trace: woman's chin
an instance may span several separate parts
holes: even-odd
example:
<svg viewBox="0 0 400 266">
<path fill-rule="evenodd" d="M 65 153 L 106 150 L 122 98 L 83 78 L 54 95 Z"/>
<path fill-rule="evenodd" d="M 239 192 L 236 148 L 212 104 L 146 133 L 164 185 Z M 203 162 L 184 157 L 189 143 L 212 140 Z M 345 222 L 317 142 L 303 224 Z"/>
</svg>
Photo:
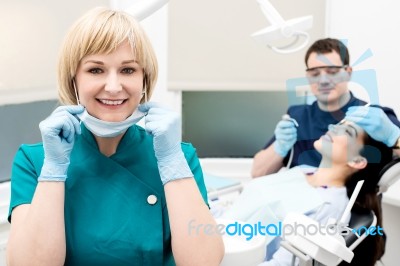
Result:
<svg viewBox="0 0 400 266">
<path fill-rule="evenodd" d="M 321 143 L 321 139 L 317 139 L 319 140 L 314 141 L 313 146 L 319 153 L 320 151 L 320 149 L 322 145 Z"/>
</svg>

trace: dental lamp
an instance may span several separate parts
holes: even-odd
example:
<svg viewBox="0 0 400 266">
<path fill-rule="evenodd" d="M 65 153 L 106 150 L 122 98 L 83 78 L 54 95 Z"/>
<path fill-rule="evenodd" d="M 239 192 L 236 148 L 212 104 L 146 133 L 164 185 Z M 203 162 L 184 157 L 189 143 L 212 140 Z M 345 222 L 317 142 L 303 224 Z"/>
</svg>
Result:
<svg viewBox="0 0 400 266">
<path fill-rule="evenodd" d="M 266 45 L 274 51 L 278 53 L 287 54 L 301 50 L 308 45 L 310 36 L 306 31 L 312 27 L 313 21 L 313 16 L 306 16 L 292 19 L 285 21 L 275 8 L 272 5 L 269 0 L 257 0 L 263 13 L 272 26 L 270 26 L 256 32 L 251 35 L 254 39 Z M 289 44 L 279 47 L 273 46 L 273 43 L 282 39 L 294 39 Z M 301 37 L 304 39 L 303 43 L 293 48 L 299 41 Z"/>
<path fill-rule="evenodd" d="M 131 2 L 135 2 L 123 10 L 128 13 L 133 16 L 133 17 L 139 21 L 141 21 L 149 16 L 165 5 L 168 1 L 169 0 L 142 0 L 138 1 L 128 1 Z M 113 8 L 117 8 L 121 9 L 121 5 L 120 0 L 111 0 L 111 5 Z"/>
</svg>

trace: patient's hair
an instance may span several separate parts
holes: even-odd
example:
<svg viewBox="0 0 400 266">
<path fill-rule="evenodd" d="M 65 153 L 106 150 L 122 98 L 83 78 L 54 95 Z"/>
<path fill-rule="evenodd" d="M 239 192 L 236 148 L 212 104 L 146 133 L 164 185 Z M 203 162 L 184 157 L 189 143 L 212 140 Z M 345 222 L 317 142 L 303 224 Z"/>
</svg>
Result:
<svg viewBox="0 0 400 266">
<path fill-rule="evenodd" d="M 318 54 L 324 54 L 329 53 L 334 51 L 338 53 L 340 56 L 343 65 L 349 65 L 350 59 L 350 57 L 349 52 L 347 48 L 342 42 L 337 39 L 327 38 L 323 39 L 318 40 L 311 45 L 307 51 L 305 57 L 305 63 L 308 67 L 307 62 L 310 55 L 310 54 L 314 52 Z"/>
<path fill-rule="evenodd" d="M 366 167 L 353 174 L 346 182 L 347 193 L 349 198 L 353 192 L 358 181 L 364 180 L 364 183 L 354 205 L 353 210 L 362 213 L 373 211 L 377 218 L 377 226 L 382 226 L 382 213 L 380 199 L 377 194 L 378 190 L 377 185 L 380 179 L 380 172 L 393 158 L 392 149 L 388 148 L 385 144 L 381 143 L 366 135 L 366 138 L 364 142 L 364 146 L 360 152 L 360 155 L 367 159 L 368 163 Z M 363 265 L 375 265 L 375 262 L 381 258 L 384 252 L 385 242 L 383 237 L 377 234 L 373 236 L 371 236 L 363 241 L 369 244 L 368 248 L 369 252 L 364 251 L 362 255 Z"/>
</svg>

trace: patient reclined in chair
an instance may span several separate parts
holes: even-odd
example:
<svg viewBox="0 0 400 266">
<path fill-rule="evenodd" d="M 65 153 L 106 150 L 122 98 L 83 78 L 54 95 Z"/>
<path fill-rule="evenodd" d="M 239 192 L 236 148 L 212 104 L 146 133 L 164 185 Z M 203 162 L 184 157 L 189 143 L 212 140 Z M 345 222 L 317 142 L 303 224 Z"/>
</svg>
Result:
<svg viewBox="0 0 400 266">
<path fill-rule="evenodd" d="M 283 221 L 287 213 L 294 212 L 301 213 L 311 217 L 323 225 L 327 224 L 329 218 L 339 219 L 348 202 L 347 192 L 345 187 L 313 187 L 309 185 L 306 179 L 312 168 L 295 167 L 287 171 L 274 174 L 253 180 L 247 185 L 242 193 L 229 210 L 224 213 L 222 218 L 239 221 L 243 221 L 249 224 L 255 224 L 259 223 L 263 226 L 269 226 L 269 230 L 265 230 L 267 248 L 266 259 L 270 260 L 274 254 L 274 260 L 282 265 L 290 264 L 291 258 L 291 254 L 283 248 L 276 252 L 279 247 L 280 237 L 275 237 L 282 234 L 284 230 L 278 233 L 275 229 L 281 227 L 280 223 Z"/>
<path fill-rule="evenodd" d="M 286 212 L 291 211 L 302 213 L 316 220 L 325 225 L 329 218 L 337 218 L 341 216 L 347 204 L 348 198 L 352 193 L 358 180 L 365 180 L 364 184 L 354 206 L 359 209 L 373 210 L 378 218 L 378 225 L 381 225 L 380 207 L 377 196 L 376 189 L 379 178 L 379 173 L 383 166 L 392 160 L 392 151 L 383 144 L 372 139 L 358 125 L 347 123 L 331 126 L 326 134 L 314 143 L 316 149 L 322 156 L 321 163 L 315 172 L 305 174 L 299 168 L 276 174 L 271 176 L 261 177 L 251 182 L 244 190 L 242 194 L 232 206 L 224 215 L 225 218 L 241 220 L 245 222 L 260 222 L 264 224 L 282 221 Z M 276 245 L 280 237 L 273 240 L 270 238 L 266 256 L 266 261 L 261 265 L 291 265 L 292 255 L 281 246 L 278 250 Z M 372 265 L 379 259 L 383 252 L 384 243 L 379 235 L 373 242 L 374 251 L 368 263 Z M 290 178 L 281 177 L 287 173 Z M 278 186 L 279 180 L 283 183 Z"/>
</svg>

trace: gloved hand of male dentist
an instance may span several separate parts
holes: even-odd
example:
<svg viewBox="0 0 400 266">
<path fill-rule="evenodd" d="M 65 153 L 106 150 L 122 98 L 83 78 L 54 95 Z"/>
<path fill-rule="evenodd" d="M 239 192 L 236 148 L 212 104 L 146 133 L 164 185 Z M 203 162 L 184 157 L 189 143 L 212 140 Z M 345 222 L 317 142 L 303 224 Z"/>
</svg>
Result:
<svg viewBox="0 0 400 266">
<path fill-rule="evenodd" d="M 345 120 L 354 122 L 366 131 L 369 136 L 376 140 L 384 143 L 389 147 L 393 147 L 397 140 L 400 136 L 400 130 L 388 117 L 382 109 L 378 107 L 369 106 L 354 106 L 350 107 L 346 113 Z"/>
<path fill-rule="evenodd" d="M 154 102 L 148 102 L 139 106 L 139 111 L 147 113 L 145 117 L 145 123 L 146 131 L 153 135 L 153 144 L 160 174 L 163 185 L 170 181 L 194 176 L 190 169 L 181 148 L 181 121 L 180 117 L 177 113 L 163 107 L 159 104 Z"/>
<path fill-rule="evenodd" d="M 40 176 L 39 176 L 38 181 L 65 181 L 67 177 L 67 173 L 70 162 L 70 154 L 74 144 L 75 134 L 81 134 L 81 130 L 79 121 L 75 115 L 84 111 L 84 107 L 72 105 L 70 106 L 60 106 L 48 117 L 39 124 L 43 143 L 44 153 L 44 161 Z"/>
<path fill-rule="evenodd" d="M 294 122 L 290 120 L 282 119 L 284 120 L 279 121 L 274 131 L 276 140 L 275 139 L 274 145 L 274 151 L 282 157 L 285 157 L 291 149 L 297 140 L 297 129 Z"/>
</svg>

